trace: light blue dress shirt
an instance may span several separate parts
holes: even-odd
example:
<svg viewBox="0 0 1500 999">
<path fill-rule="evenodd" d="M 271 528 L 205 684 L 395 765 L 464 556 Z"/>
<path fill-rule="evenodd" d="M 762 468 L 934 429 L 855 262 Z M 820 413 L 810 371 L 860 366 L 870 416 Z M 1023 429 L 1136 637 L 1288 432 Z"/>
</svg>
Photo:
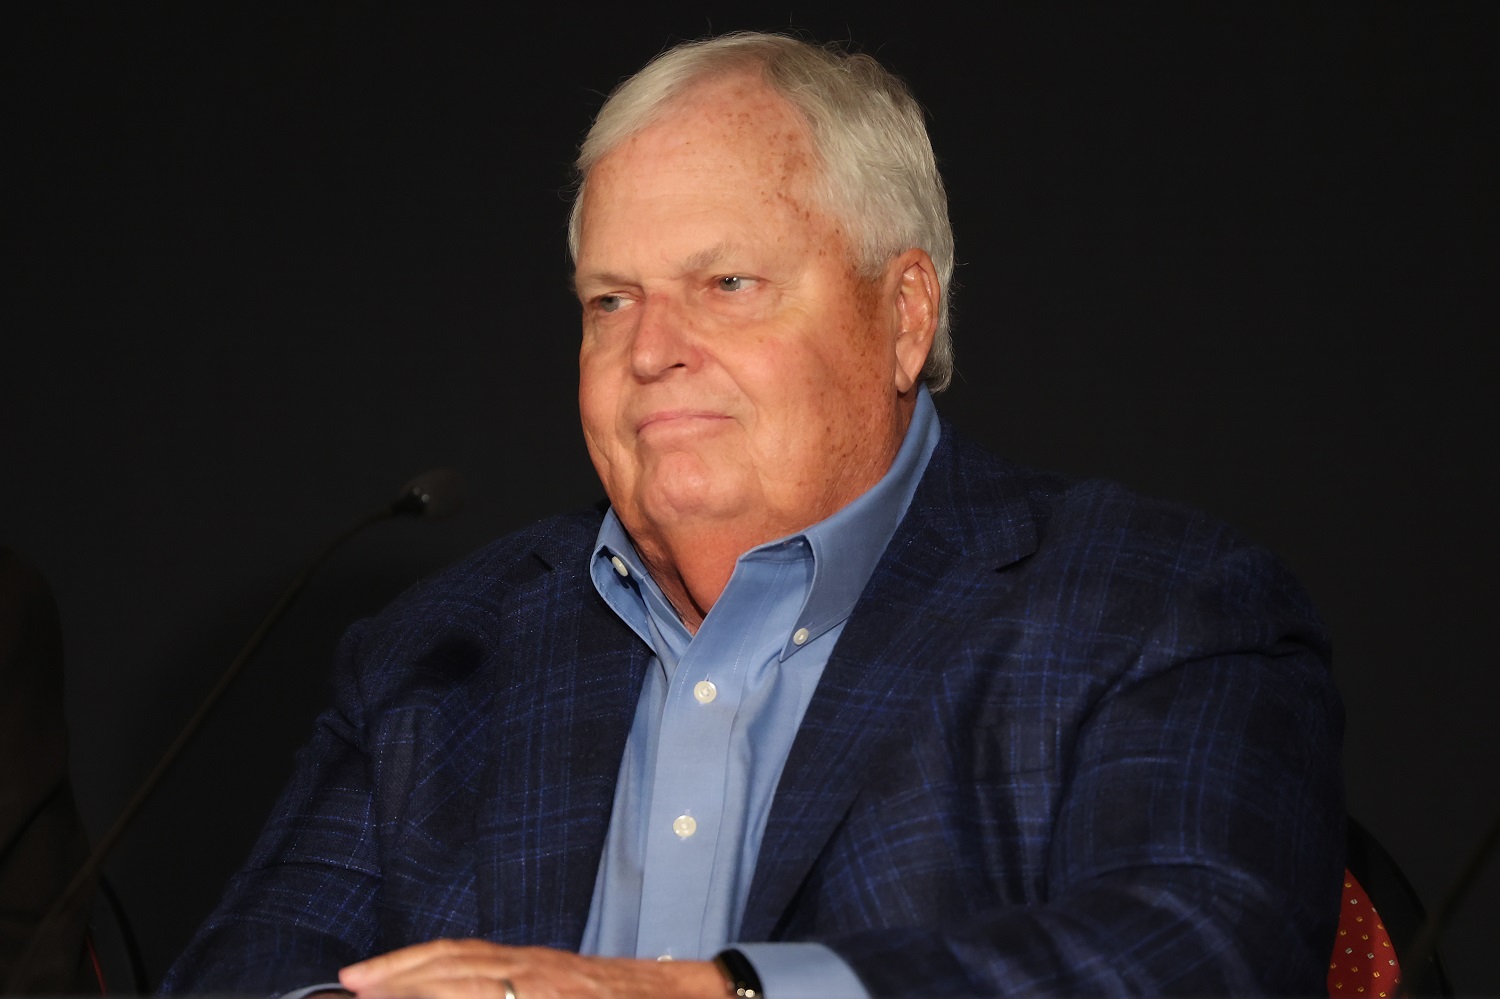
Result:
<svg viewBox="0 0 1500 999">
<path fill-rule="evenodd" d="M 604 517 L 591 567 L 593 583 L 610 608 L 654 651 L 628 738 L 581 950 L 584 954 L 702 960 L 735 943 L 774 792 L 806 708 L 844 624 L 905 513 L 940 434 L 931 396 L 922 388 L 902 447 L 887 474 L 870 490 L 827 519 L 801 532 L 747 551 L 696 634 L 690 634 L 646 570 L 613 510 Z M 867 996 L 850 968 L 826 946 L 808 943 L 734 944 L 752 961 L 770 998 Z"/>
</svg>

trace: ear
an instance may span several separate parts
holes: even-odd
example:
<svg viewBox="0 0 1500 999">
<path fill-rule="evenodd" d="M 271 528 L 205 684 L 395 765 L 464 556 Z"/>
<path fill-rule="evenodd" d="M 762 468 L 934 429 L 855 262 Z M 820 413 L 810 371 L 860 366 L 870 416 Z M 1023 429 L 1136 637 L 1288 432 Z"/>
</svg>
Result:
<svg viewBox="0 0 1500 999">
<path fill-rule="evenodd" d="M 907 394 L 918 384 L 937 329 L 942 290 L 933 262 L 927 252 L 917 247 L 905 251 L 892 261 L 891 270 L 895 277 L 893 318 L 896 326 L 895 352 L 896 356 L 896 389 L 901 394 Z"/>
</svg>

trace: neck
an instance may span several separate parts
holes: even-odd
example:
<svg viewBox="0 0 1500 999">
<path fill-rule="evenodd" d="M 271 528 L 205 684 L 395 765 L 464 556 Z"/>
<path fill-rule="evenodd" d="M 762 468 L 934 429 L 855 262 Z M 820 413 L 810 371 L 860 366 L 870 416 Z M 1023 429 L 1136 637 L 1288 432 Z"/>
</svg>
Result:
<svg viewBox="0 0 1500 999">
<path fill-rule="evenodd" d="M 771 538 L 749 537 L 728 532 L 720 525 L 703 524 L 696 527 L 680 527 L 650 543 L 634 539 L 639 554 L 651 575 L 675 610 L 690 634 L 694 634 L 727 585 L 740 555 Z"/>
<path fill-rule="evenodd" d="M 888 471 L 901 447 L 914 407 L 914 397 L 904 400 L 895 431 L 882 458 L 840 480 L 843 490 L 798 518 L 763 509 L 729 518 L 693 518 L 668 524 L 652 523 L 625 526 L 641 559 L 690 634 L 694 634 L 724 591 L 742 554 L 760 545 L 801 531 L 827 518 L 872 488 Z"/>
</svg>

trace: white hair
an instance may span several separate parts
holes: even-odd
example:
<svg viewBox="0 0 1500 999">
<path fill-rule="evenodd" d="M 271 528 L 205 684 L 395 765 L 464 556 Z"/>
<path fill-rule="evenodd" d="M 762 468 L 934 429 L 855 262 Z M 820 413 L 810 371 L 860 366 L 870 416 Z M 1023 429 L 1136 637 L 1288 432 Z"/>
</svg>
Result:
<svg viewBox="0 0 1500 999">
<path fill-rule="evenodd" d="M 932 258 L 941 286 L 938 326 L 922 377 L 932 392 L 939 392 L 950 383 L 954 365 L 949 320 L 949 293 L 954 261 L 954 246 L 946 196 L 925 126 L 923 112 L 903 82 L 869 56 L 813 45 L 790 36 L 744 32 L 680 44 L 658 56 L 618 86 L 605 102 L 582 143 L 576 165 L 580 179 L 569 222 L 569 249 L 577 261 L 583 200 L 590 168 L 624 141 L 665 117 L 675 102 L 698 83 L 744 71 L 758 71 L 766 84 L 799 111 L 808 126 L 822 168 L 814 193 L 851 235 L 856 262 L 866 278 L 875 279 L 891 259 L 910 248 L 922 248 Z"/>
</svg>

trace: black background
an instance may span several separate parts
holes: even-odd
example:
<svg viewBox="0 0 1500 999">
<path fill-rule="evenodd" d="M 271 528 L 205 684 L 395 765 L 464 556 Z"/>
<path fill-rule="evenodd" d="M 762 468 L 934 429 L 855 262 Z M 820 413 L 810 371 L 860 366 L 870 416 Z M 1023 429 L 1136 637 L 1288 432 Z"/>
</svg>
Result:
<svg viewBox="0 0 1500 999">
<path fill-rule="evenodd" d="M 1206 509 L 1274 547 L 1306 581 L 1331 625 L 1347 715 L 1349 805 L 1396 855 L 1431 904 L 1500 807 L 1495 504 L 1497 230 L 1497 4 L 992 4 L 976 15 L 936 4 L 818 10 L 781 5 L 511 8 L 482 4 L 36 3 L 0 7 L 4 81 L 3 351 L 0 355 L 0 539 L 42 565 L 55 585 L 67 634 L 73 759 L 81 807 L 98 833 L 308 553 L 423 467 L 449 463 L 466 473 L 475 494 L 464 516 L 442 524 L 390 523 L 355 543 L 315 582 L 109 864 L 159 977 L 245 853 L 326 693 L 326 666 L 340 630 L 428 572 L 501 532 L 600 495 L 575 426 L 576 311 L 563 244 L 571 154 L 604 92 L 670 41 L 736 28 L 803 28 L 820 40 L 850 39 L 907 78 L 925 105 L 950 192 L 960 258 L 954 312 L 960 376 L 938 407 L 963 430 L 1016 459 L 1076 474 L 1101 475 Z M 1500 862 L 1488 870 L 1448 934 L 1447 956 L 1460 992 L 1500 994 Z"/>
</svg>

